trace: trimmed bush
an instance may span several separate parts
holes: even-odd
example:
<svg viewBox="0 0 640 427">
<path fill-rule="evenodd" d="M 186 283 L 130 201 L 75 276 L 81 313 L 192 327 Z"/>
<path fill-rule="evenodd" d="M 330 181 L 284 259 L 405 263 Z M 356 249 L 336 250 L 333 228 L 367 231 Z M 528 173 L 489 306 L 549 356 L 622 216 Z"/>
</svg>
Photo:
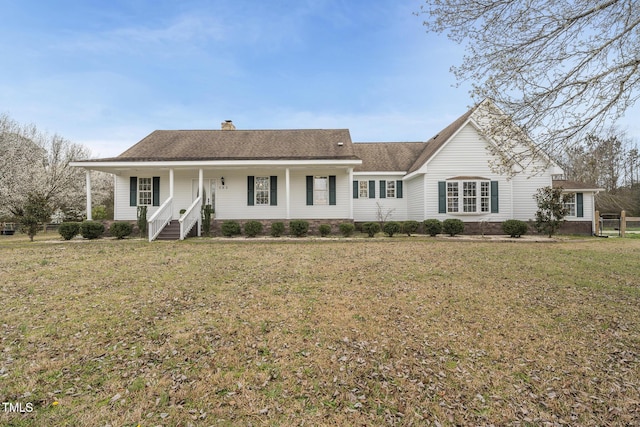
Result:
<svg viewBox="0 0 640 427">
<path fill-rule="evenodd" d="M 289 223 L 289 225 L 290 233 L 295 236 L 298 237 L 302 237 L 306 235 L 308 231 L 309 227 L 309 223 L 307 221 L 301 220 L 294 220 Z"/>
<path fill-rule="evenodd" d="M 362 224 L 362 231 L 368 235 L 370 237 L 374 237 L 376 233 L 380 232 L 381 228 L 379 223 L 375 222 L 367 222 Z"/>
<path fill-rule="evenodd" d="M 528 225 L 523 221 L 512 219 L 506 221 L 502 223 L 502 228 L 504 233 L 510 235 L 510 237 L 516 238 L 526 234 L 528 230 Z"/>
<path fill-rule="evenodd" d="M 331 226 L 327 224 L 321 224 L 319 227 L 319 232 L 322 237 L 325 237 L 331 234 Z"/>
<path fill-rule="evenodd" d="M 271 226 L 271 230 L 270 232 L 271 236 L 275 237 L 279 237 L 283 235 L 285 230 L 285 226 L 283 222 L 273 222 Z"/>
<path fill-rule="evenodd" d="M 402 231 L 408 235 L 406 236 L 411 236 L 412 233 L 416 233 L 420 227 L 420 223 L 417 221 L 411 220 L 407 220 L 409 221 L 404 221 L 402 224 Z"/>
<path fill-rule="evenodd" d="M 133 226 L 127 222 L 114 222 L 110 227 L 109 231 L 112 236 L 118 239 L 122 239 L 132 234 L 133 230 Z"/>
<path fill-rule="evenodd" d="M 255 221 L 249 221 L 245 223 L 244 228 L 244 232 L 247 237 L 254 237 L 261 233 L 263 228 L 263 226 L 261 222 Z"/>
<path fill-rule="evenodd" d="M 384 233 L 388 235 L 389 237 L 393 237 L 393 235 L 401 232 L 402 231 L 402 227 L 400 223 L 395 221 L 389 221 L 384 224 L 383 229 Z"/>
<path fill-rule="evenodd" d="M 59 234 L 66 240 L 70 240 L 80 233 L 80 222 L 62 222 L 58 228 Z"/>
<path fill-rule="evenodd" d="M 423 222 L 425 233 L 433 237 L 442 232 L 442 224 L 440 220 L 436 219 L 428 219 Z"/>
<path fill-rule="evenodd" d="M 447 234 L 448 234 L 452 237 L 458 234 L 461 234 L 464 230 L 464 222 L 459 219 L 454 219 L 450 218 L 443 221 L 442 226 L 442 231 Z"/>
<path fill-rule="evenodd" d="M 349 237 L 352 236 L 355 230 L 355 225 L 352 223 L 341 223 L 339 226 L 340 233 L 345 237 Z"/>
<path fill-rule="evenodd" d="M 89 239 L 95 239 L 100 238 L 103 234 L 105 230 L 104 226 L 101 222 L 93 221 L 85 221 L 80 224 L 80 233 L 84 238 Z"/>
<path fill-rule="evenodd" d="M 228 237 L 232 237 L 235 235 L 240 235 L 241 233 L 241 228 L 239 223 L 235 221 L 224 221 L 221 226 L 221 229 L 223 236 Z"/>
</svg>

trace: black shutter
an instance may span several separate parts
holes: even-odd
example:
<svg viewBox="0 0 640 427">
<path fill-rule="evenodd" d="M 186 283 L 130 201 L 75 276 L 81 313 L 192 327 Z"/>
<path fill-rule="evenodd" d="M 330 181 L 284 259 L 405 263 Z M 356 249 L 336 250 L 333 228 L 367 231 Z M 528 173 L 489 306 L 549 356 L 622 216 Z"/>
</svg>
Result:
<svg viewBox="0 0 640 427">
<path fill-rule="evenodd" d="M 359 197 L 359 184 L 357 180 L 354 180 L 353 183 L 353 198 L 356 199 Z"/>
<path fill-rule="evenodd" d="M 270 205 L 273 206 L 277 206 L 277 176 L 270 176 Z"/>
<path fill-rule="evenodd" d="M 380 198 L 386 198 L 386 181 L 384 180 L 380 180 L 380 186 L 379 190 Z"/>
<path fill-rule="evenodd" d="M 254 176 L 248 176 L 247 179 L 247 205 L 250 206 L 254 206 Z"/>
<path fill-rule="evenodd" d="M 445 181 L 441 181 L 439 182 L 438 183 L 438 212 L 441 213 L 446 213 L 447 204 L 446 201 L 446 183 Z"/>
<path fill-rule="evenodd" d="M 314 180 L 313 176 L 306 176 L 306 205 L 313 205 L 313 184 L 314 184 L 313 180 Z"/>
<path fill-rule="evenodd" d="M 401 180 L 397 180 L 396 183 L 396 197 L 399 198 L 403 198 L 403 181 Z"/>
<path fill-rule="evenodd" d="M 329 176 L 329 205 L 336 205 L 336 176 Z"/>
<path fill-rule="evenodd" d="M 369 198 L 371 199 L 375 199 L 375 180 L 369 180 L 369 190 L 368 188 L 369 194 Z"/>
<path fill-rule="evenodd" d="M 499 213 L 499 204 L 498 181 L 491 181 L 491 187 L 490 191 L 491 193 L 490 198 L 491 196 L 491 213 Z"/>
<path fill-rule="evenodd" d="M 155 206 L 160 206 L 160 177 L 153 177 L 152 182 L 152 205 Z"/>
<path fill-rule="evenodd" d="M 130 206 L 137 206 L 137 177 L 130 177 Z"/>
<path fill-rule="evenodd" d="M 577 217 L 584 217 L 584 210 L 583 197 L 583 193 L 576 193 L 576 211 Z"/>
</svg>

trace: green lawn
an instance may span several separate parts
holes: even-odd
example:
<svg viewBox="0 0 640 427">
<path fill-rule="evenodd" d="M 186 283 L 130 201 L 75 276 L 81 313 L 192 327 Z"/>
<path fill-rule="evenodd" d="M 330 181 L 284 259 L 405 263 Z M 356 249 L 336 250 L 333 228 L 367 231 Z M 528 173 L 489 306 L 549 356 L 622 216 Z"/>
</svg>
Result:
<svg viewBox="0 0 640 427">
<path fill-rule="evenodd" d="M 0 397 L 3 402 L 34 406 L 31 413 L 0 412 L 0 425 L 35 426 L 340 425 L 587 425 L 640 425 L 640 239 L 570 239 L 559 242 L 490 242 L 408 237 L 326 241 L 302 239 L 272 242 L 239 238 L 230 242 L 206 239 L 148 243 L 140 240 L 50 241 L 58 237 L 49 233 L 30 243 L 23 237 L 0 238 L 0 286 L 3 296 L 1 312 Z"/>
</svg>

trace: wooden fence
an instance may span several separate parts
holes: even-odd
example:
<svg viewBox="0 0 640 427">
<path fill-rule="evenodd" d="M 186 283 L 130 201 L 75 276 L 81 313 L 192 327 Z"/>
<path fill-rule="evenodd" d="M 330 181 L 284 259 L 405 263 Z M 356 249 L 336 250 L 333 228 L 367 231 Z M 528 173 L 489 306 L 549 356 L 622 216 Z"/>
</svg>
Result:
<svg viewBox="0 0 640 427">
<path fill-rule="evenodd" d="M 640 222 L 640 217 L 626 217 L 626 211 L 622 210 L 619 216 L 619 237 L 625 237 L 626 230 L 627 226 L 627 222 Z M 599 211 L 595 211 L 595 234 L 599 236 L 602 234 L 602 218 Z"/>
</svg>

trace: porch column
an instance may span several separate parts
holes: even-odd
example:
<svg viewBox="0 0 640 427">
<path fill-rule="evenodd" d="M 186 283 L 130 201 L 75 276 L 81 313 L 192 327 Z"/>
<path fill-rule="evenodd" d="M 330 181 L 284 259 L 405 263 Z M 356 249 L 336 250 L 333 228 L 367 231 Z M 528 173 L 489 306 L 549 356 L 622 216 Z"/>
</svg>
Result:
<svg viewBox="0 0 640 427">
<path fill-rule="evenodd" d="M 92 210 L 91 189 L 91 181 L 90 170 L 86 170 L 86 202 L 87 220 L 92 220 Z"/>
<path fill-rule="evenodd" d="M 169 171 L 169 197 L 172 198 L 173 198 L 174 192 L 174 170 L 172 167 Z"/>
<path fill-rule="evenodd" d="M 286 208 L 286 219 L 290 219 L 290 169 L 286 167 L 285 174 L 285 196 L 286 204 L 285 202 Z"/>
<path fill-rule="evenodd" d="M 204 181 L 203 174 L 203 170 L 201 167 L 199 170 L 199 180 L 198 195 L 199 193 L 201 200 L 202 198 L 201 203 L 204 204 L 204 202 L 205 204 L 203 190 L 202 192 Z M 197 237 L 201 237 L 202 220 L 202 216 L 198 213 L 197 233 Z"/>
<path fill-rule="evenodd" d="M 348 171 L 348 177 L 349 199 L 349 218 L 353 220 L 354 219 L 354 215 L 353 194 L 353 168 L 349 168 Z"/>
</svg>

